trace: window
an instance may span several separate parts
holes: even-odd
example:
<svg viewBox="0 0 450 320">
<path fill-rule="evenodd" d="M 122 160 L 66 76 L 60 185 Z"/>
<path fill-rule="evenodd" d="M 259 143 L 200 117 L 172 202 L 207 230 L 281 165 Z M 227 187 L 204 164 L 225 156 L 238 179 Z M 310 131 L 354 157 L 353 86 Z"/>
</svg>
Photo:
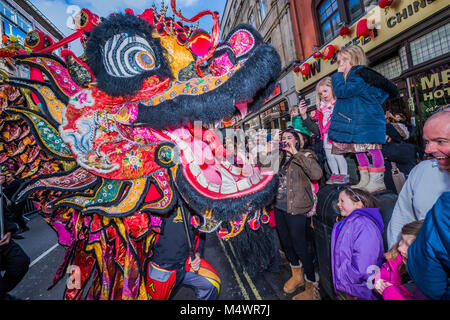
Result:
<svg viewBox="0 0 450 320">
<path fill-rule="evenodd" d="M 345 9 L 345 13 L 346 17 L 343 19 L 347 24 L 351 24 L 355 22 L 365 14 L 370 11 L 378 5 L 378 1 L 374 0 L 345 0 L 344 3 Z"/>
<path fill-rule="evenodd" d="M 17 23 L 17 16 L 14 10 L 8 5 L 5 2 L 1 1 L 0 2 L 0 9 L 2 14 L 13 22 L 16 23 Z"/>
<path fill-rule="evenodd" d="M 259 7 L 260 23 L 262 23 L 267 13 L 267 11 L 266 0 L 259 0 Z"/>
<path fill-rule="evenodd" d="M 447 53 L 450 51 L 449 42 L 450 44 L 450 23 L 449 23 L 415 40 L 410 43 L 411 53 L 413 65 L 416 65 L 432 59 Z"/>
<path fill-rule="evenodd" d="M 33 28 L 31 22 L 30 22 L 25 18 L 21 15 L 19 14 L 11 7 L 6 3 L 5 2 L 0 0 L 0 13 L 2 14 L 15 24 L 26 33 L 32 30 Z"/>
<path fill-rule="evenodd" d="M 375 0 L 316 0 L 316 14 L 322 37 L 324 43 L 328 42 L 337 36 L 340 29 L 344 23 L 350 25 L 354 23 L 368 12 L 377 6 L 379 1 Z"/>
<path fill-rule="evenodd" d="M 315 91 L 313 91 L 305 95 L 305 99 L 308 100 L 309 98 L 310 102 L 310 106 L 316 105 L 316 95 Z"/>
<path fill-rule="evenodd" d="M 324 43 L 328 42 L 338 35 L 339 29 L 340 16 L 338 8 L 338 0 L 327 0 L 319 5 L 318 10 L 318 15 L 321 32 Z"/>
<path fill-rule="evenodd" d="M 30 22 L 20 15 L 18 15 L 18 20 L 17 25 L 23 30 L 28 33 L 30 31 L 33 29 L 32 26 L 32 24 Z"/>
<path fill-rule="evenodd" d="M 364 11 L 364 6 L 362 2 L 362 0 L 347 0 L 347 5 L 350 21 L 356 21 L 359 17 L 363 15 Z"/>
<path fill-rule="evenodd" d="M 407 57 L 406 46 L 402 46 L 399 50 L 399 57 L 400 55 L 402 69 L 405 70 L 409 69 L 408 61 Z"/>
<path fill-rule="evenodd" d="M 388 79 L 393 79 L 401 75 L 402 71 L 402 67 L 400 57 L 396 56 L 381 63 L 373 67 L 373 69 L 381 74 Z"/>
</svg>

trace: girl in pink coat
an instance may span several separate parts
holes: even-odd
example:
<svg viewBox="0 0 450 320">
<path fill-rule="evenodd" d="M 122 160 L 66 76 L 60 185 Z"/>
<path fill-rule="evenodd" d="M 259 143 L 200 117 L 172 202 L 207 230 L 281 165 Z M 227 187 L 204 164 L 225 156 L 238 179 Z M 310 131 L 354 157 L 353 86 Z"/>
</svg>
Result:
<svg viewBox="0 0 450 320">
<path fill-rule="evenodd" d="M 423 300 L 427 299 L 409 279 L 406 269 L 406 262 L 408 258 L 408 248 L 415 240 L 420 230 L 423 220 L 420 220 L 404 225 L 402 229 L 401 240 L 391 248 L 392 249 L 385 254 L 387 261 L 382 266 L 379 273 L 375 277 L 375 290 L 380 294 L 381 294 L 384 300 Z"/>
<path fill-rule="evenodd" d="M 331 123 L 331 119 L 336 101 L 336 97 L 333 90 L 331 77 L 326 77 L 321 79 L 316 86 L 316 98 L 317 112 L 311 112 L 311 119 L 317 121 L 321 137 L 328 164 L 332 174 L 326 184 L 345 184 L 349 183 L 349 180 L 347 163 L 343 155 L 339 154 L 332 154 L 332 141 L 328 139 L 328 130 Z"/>
</svg>

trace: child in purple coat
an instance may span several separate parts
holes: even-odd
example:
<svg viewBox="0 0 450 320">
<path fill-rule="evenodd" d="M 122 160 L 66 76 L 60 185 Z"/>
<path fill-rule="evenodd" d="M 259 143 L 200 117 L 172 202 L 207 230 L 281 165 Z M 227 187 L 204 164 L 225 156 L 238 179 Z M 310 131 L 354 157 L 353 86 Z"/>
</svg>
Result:
<svg viewBox="0 0 450 320">
<path fill-rule="evenodd" d="M 382 265 L 384 250 L 382 234 L 384 230 L 384 224 L 380 213 L 376 205 L 376 201 L 368 192 L 358 189 L 354 189 L 347 187 L 339 194 L 338 205 L 340 211 L 341 219 L 335 223 L 332 231 L 331 242 L 331 261 L 334 287 L 337 293 L 339 291 L 345 295 L 347 299 L 354 299 L 377 300 L 377 296 L 373 291 L 373 284 L 371 280 L 375 271 Z"/>
</svg>

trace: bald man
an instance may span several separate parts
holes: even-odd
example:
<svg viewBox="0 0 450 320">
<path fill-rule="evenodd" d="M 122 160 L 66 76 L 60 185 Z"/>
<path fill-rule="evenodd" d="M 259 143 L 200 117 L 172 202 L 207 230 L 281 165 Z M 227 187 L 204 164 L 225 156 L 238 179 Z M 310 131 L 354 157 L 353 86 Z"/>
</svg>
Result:
<svg viewBox="0 0 450 320">
<path fill-rule="evenodd" d="M 389 248 L 399 241 L 402 227 L 406 224 L 418 220 L 425 219 L 427 213 L 432 207 L 443 192 L 450 191 L 450 164 L 449 160 L 450 150 L 450 108 L 449 111 L 440 111 L 429 118 L 424 125 L 423 133 L 423 137 L 426 147 L 425 152 L 431 154 L 434 158 L 430 160 L 423 161 L 414 167 L 410 173 L 406 182 L 401 191 L 388 226 L 387 233 L 387 239 Z"/>
</svg>

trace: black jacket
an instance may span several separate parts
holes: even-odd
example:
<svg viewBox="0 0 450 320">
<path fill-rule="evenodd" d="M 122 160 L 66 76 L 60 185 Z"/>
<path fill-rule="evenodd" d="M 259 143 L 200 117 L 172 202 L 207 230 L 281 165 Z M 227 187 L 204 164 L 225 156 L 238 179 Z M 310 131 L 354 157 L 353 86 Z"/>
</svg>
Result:
<svg viewBox="0 0 450 320">
<path fill-rule="evenodd" d="M 5 202 L 3 202 L 3 220 L 5 228 L 5 233 L 12 232 L 10 233 L 15 233 L 17 230 L 18 232 L 18 225 L 10 220 L 6 211 L 5 210 Z"/>
<path fill-rule="evenodd" d="M 11 201 L 12 203 L 11 205 L 4 207 L 8 213 L 9 214 L 20 213 L 21 215 L 24 211 L 25 205 L 26 204 L 25 200 L 20 201 L 22 202 L 16 203 L 12 202 L 12 199 L 14 195 L 19 189 L 22 183 L 18 180 L 13 180 L 10 184 L 6 184 L 6 182 L 3 186 L 3 192 L 7 199 Z"/>
<path fill-rule="evenodd" d="M 190 253 L 185 230 L 181 214 L 177 214 L 176 210 L 171 211 L 164 220 L 161 233 L 153 250 L 152 261 L 163 268 L 171 270 L 177 269 L 183 266 L 188 258 Z M 196 251 L 203 255 L 205 237 L 205 233 L 200 233 L 200 239 L 198 247 Z M 195 249 L 195 243 L 193 233 L 190 232 L 190 236 Z"/>
</svg>

